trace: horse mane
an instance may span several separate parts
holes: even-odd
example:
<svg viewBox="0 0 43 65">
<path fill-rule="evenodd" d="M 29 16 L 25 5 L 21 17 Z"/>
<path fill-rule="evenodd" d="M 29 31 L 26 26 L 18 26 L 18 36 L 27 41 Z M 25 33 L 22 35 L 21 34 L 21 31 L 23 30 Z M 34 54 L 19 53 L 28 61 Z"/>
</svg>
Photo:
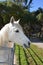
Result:
<svg viewBox="0 0 43 65">
<path fill-rule="evenodd" d="M 4 26 L 0 31 L 6 30 L 8 28 L 9 24 L 8 24 L 4 25 Z"/>
<path fill-rule="evenodd" d="M 8 42 L 8 31 L 7 33 L 8 29 L 8 24 L 6 24 L 0 31 L 0 46 L 3 46 L 6 42 L 7 40 Z"/>
</svg>

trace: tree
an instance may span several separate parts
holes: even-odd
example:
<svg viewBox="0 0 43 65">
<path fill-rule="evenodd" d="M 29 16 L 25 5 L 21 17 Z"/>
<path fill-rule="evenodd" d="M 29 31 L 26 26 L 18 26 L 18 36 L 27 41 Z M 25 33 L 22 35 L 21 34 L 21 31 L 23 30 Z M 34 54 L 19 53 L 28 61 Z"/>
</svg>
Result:
<svg viewBox="0 0 43 65">
<path fill-rule="evenodd" d="M 17 4 L 22 3 L 21 5 L 24 9 L 28 9 L 29 10 L 31 6 L 30 6 L 33 0 L 13 0 L 14 2 L 18 2 L 15 4 L 19 5 Z"/>
<path fill-rule="evenodd" d="M 39 7 L 38 10 L 40 13 L 43 13 L 43 9 Z"/>
<path fill-rule="evenodd" d="M 43 24 L 43 13 L 39 13 L 37 16 L 38 21 L 42 22 Z"/>
<path fill-rule="evenodd" d="M 43 13 L 43 9 L 39 7 L 37 11 L 35 11 L 35 16 L 36 16 L 41 13 Z"/>
<path fill-rule="evenodd" d="M 27 8 L 29 10 L 31 6 L 30 6 L 33 0 L 25 0 L 25 8 Z"/>
<path fill-rule="evenodd" d="M 11 6 L 11 2 L 14 0 L 6 0 L 7 6 Z"/>
<path fill-rule="evenodd" d="M 40 33 L 40 37 L 43 37 L 43 13 L 39 13 L 37 16 L 37 18 L 41 26 Z"/>
</svg>

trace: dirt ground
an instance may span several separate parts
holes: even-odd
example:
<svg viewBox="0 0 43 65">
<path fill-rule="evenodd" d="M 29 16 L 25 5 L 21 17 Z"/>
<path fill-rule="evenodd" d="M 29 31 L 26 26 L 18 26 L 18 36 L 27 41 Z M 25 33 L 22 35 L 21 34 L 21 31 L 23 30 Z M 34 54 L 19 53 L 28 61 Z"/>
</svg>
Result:
<svg viewBox="0 0 43 65">
<path fill-rule="evenodd" d="M 30 38 L 30 40 L 32 43 L 32 44 L 36 45 L 40 48 L 43 48 L 43 41 L 40 40 L 40 38 Z"/>
<path fill-rule="evenodd" d="M 35 45 L 36 45 L 40 48 L 43 48 L 43 43 L 31 43 Z"/>
</svg>

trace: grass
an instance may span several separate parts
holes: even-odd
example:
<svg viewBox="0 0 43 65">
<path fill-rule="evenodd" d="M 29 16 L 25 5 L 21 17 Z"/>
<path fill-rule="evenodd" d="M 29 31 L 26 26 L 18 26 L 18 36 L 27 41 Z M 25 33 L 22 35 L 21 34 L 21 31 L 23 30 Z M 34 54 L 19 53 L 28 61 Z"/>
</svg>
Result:
<svg viewBox="0 0 43 65">
<path fill-rule="evenodd" d="M 31 44 L 31 48 L 33 52 L 34 52 L 37 57 L 41 57 L 40 58 L 43 63 L 43 49 L 42 48 L 38 48 L 37 46 Z"/>
<path fill-rule="evenodd" d="M 30 48 L 26 49 L 23 49 L 21 46 L 15 45 L 15 53 L 17 57 L 17 65 L 43 65 L 43 49 L 39 48 L 36 46 L 32 44 L 31 44 Z"/>
</svg>

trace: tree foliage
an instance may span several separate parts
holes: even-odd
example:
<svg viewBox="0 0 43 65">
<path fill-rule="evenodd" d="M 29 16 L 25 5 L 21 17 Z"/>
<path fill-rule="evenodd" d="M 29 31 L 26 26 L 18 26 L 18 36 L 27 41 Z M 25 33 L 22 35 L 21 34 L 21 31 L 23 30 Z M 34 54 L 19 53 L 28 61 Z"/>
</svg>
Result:
<svg viewBox="0 0 43 65">
<path fill-rule="evenodd" d="M 3 28 L 1 27 L 10 21 L 10 17 L 13 16 L 14 16 L 15 20 L 18 20 L 20 17 L 20 24 L 22 25 L 26 32 L 28 32 L 29 34 L 32 33 L 37 33 L 41 32 L 41 26 L 43 23 L 43 9 L 40 8 L 36 11 L 32 12 L 32 13 L 24 10 L 24 9 L 17 5 L 11 2 L 10 3 L 9 5 L 11 4 L 11 6 L 9 6 L 6 5 L 6 3 L 2 3 L 4 4 L 0 3 L 0 22 L 1 20 L 0 24 L 0 28 Z M 1 22 L 2 22 L 2 23 L 1 24 Z M 41 24 L 41 25 L 40 26 L 40 24 Z M 27 34 L 28 33 L 26 33 L 26 34 Z"/>
<path fill-rule="evenodd" d="M 43 22 L 43 13 L 39 13 L 37 16 L 38 21 L 39 21 Z"/>
</svg>

